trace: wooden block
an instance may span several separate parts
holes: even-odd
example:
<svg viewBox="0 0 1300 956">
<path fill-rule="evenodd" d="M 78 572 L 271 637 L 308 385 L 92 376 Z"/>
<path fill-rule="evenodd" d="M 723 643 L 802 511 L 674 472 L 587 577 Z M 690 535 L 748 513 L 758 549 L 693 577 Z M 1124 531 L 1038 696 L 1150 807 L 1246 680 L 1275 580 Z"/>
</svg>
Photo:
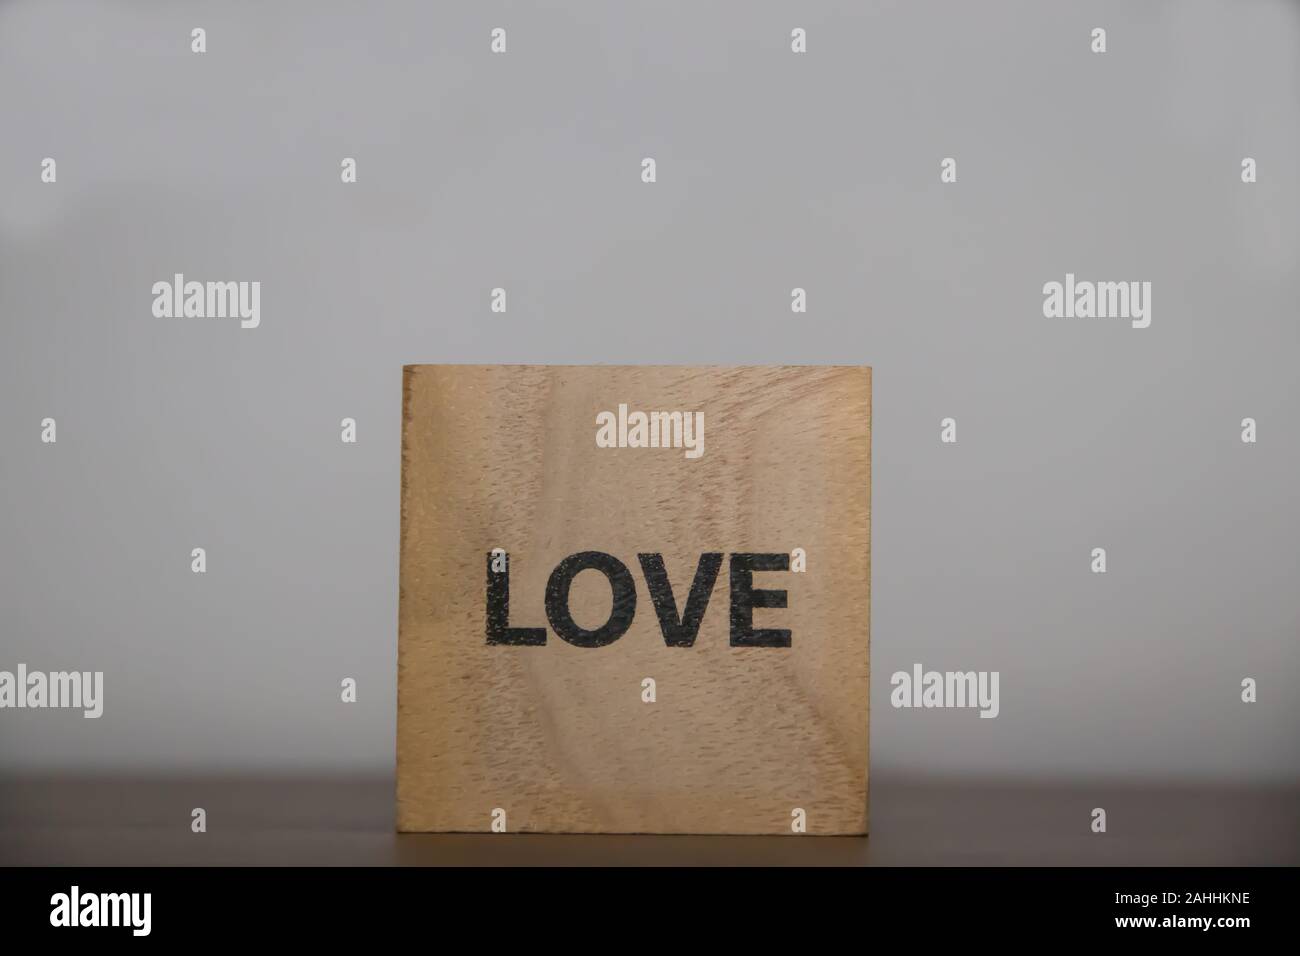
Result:
<svg viewBox="0 0 1300 956">
<path fill-rule="evenodd" d="M 867 828 L 870 475 L 870 368 L 860 367 L 407 366 L 404 372 L 396 822 L 406 831 L 506 831 L 663 833 L 792 834 L 802 809 L 808 834 L 863 834 Z M 689 598 L 698 574 L 701 617 L 692 633 Z"/>
</svg>

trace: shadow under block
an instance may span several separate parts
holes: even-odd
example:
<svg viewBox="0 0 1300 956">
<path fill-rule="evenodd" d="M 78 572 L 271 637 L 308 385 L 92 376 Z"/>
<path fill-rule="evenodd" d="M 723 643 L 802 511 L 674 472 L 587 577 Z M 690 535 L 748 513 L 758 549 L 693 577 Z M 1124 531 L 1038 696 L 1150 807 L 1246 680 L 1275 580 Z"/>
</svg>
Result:
<svg viewBox="0 0 1300 956">
<path fill-rule="evenodd" d="M 397 826 L 400 831 L 491 831 L 495 818 L 509 832 L 792 834 L 802 809 L 808 834 L 861 834 L 867 831 L 870 550 L 870 369 L 865 367 L 409 366 L 404 368 L 397 743 Z M 693 458 L 685 435 L 656 418 L 660 447 L 634 447 L 643 436 L 635 412 L 704 413 L 702 452 Z M 700 567 L 704 610 L 694 637 L 680 624 Z M 489 603 L 494 588 L 508 591 L 508 631 L 492 630 Z M 589 551 L 610 556 L 604 565 L 564 574 L 565 559 Z M 776 629 L 789 630 L 788 646 L 752 646 L 752 642 L 781 643 Z M 616 447 L 598 446 L 598 423 Z M 710 592 L 706 588 L 710 561 L 719 567 Z"/>
</svg>

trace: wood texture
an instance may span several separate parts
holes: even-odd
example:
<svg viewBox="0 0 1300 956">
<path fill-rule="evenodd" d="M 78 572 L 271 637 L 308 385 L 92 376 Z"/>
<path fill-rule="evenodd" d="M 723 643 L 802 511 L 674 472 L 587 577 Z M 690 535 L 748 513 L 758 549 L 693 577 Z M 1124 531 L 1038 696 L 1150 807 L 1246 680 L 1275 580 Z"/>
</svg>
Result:
<svg viewBox="0 0 1300 956">
<path fill-rule="evenodd" d="M 487 831 L 495 808 L 505 809 L 507 831 L 791 834 L 792 810 L 805 810 L 808 834 L 859 834 L 867 830 L 870 477 L 870 369 L 861 367 L 672 367 L 408 366 L 404 371 L 397 773 L 397 829 L 405 831 Z M 628 567 L 636 584 L 636 612 L 628 632 L 606 647 L 578 647 L 561 640 L 548 623 L 543 601 L 548 577 L 561 559 L 580 551 L 606 551 Z M 755 609 L 754 626 L 792 630 L 790 647 L 731 647 L 728 560 L 734 552 L 789 552 L 806 550 L 806 572 L 756 571 L 753 587 L 788 591 L 788 607 Z M 693 461 L 676 448 L 598 448 L 596 413 L 622 404 L 633 410 L 701 410 L 705 417 L 704 453 Z M 684 607 L 702 552 L 726 555 L 693 646 L 666 646 L 637 555 L 661 552 L 679 612 Z M 486 641 L 486 555 L 496 547 L 509 553 L 509 625 L 546 628 L 546 646 L 493 646 Z M 611 614 L 611 588 L 601 573 L 584 570 L 574 580 L 569 602 L 578 624 L 595 629 Z M 642 679 L 656 681 L 656 702 L 642 701 Z"/>
</svg>

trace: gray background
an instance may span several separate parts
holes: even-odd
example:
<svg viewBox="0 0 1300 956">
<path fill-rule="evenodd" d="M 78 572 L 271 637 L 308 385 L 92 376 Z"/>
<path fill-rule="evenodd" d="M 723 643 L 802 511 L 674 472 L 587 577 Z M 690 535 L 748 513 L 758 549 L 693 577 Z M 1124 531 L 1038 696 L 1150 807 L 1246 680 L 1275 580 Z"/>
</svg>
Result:
<svg viewBox="0 0 1300 956">
<path fill-rule="evenodd" d="M 873 772 L 1285 781 L 1300 779 L 1297 299 L 1300 288 L 1300 7 L 1293 3 L 646 3 L 632 4 L 72 3 L 0 2 L 0 668 L 105 670 L 106 713 L 0 712 L 0 770 L 390 770 L 393 759 L 401 364 L 418 362 L 865 363 L 874 370 Z M 888 675 L 918 660 L 928 668 L 1000 670 L 1002 715 L 890 709 Z M 262 325 L 152 317 L 150 285 L 179 271 L 197 280 L 261 280 Z M 1153 323 L 1043 318 L 1041 286 L 1065 275 L 1153 282 Z M 809 314 L 789 313 L 791 287 L 808 289 Z M 341 417 L 358 419 L 359 444 L 339 443 Z M 489 54 L 489 30 L 509 30 L 509 53 Z M 958 445 L 938 442 L 943 416 L 958 418 Z M 791 27 L 808 29 L 809 53 L 789 53 Z M 1091 27 L 1108 28 L 1109 53 L 1089 52 Z M 341 157 L 358 159 L 359 183 L 339 183 Z M 508 314 L 489 312 L 491 287 L 508 288 Z M 942 157 L 958 158 L 958 183 L 938 183 Z M 338 702 L 342 677 L 359 680 L 358 704 Z M 1239 442 L 1242 417 L 1259 420 L 1259 444 Z M 639 182 L 641 157 L 658 159 L 658 184 Z M 189 53 L 191 27 L 208 29 L 208 53 Z M 58 418 L 58 444 L 40 444 L 42 417 Z M 1239 182 L 1244 155 L 1259 160 L 1259 183 Z M 1089 573 L 1094 546 L 1108 548 L 1109 573 Z M 58 159 L 58 184 L 40 183 L 42 157 Z M 1259 679 L 1259 703 L 1239 701 L 1244 676 Z M 189 571 L 194 546 L 208 549 L 208 574 Z"/>
</svg>

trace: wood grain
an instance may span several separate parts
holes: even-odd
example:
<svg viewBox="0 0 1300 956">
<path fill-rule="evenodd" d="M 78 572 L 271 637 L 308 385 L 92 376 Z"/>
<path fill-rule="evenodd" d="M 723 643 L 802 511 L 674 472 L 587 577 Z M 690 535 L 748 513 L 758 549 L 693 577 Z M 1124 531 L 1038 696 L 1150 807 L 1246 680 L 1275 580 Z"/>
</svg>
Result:
<svg viewBox="0 0 1300 956">
<path fill-rule="evenodd" d="M 397 771 L 397 822 L 401 831 L 487 831 L 495 808 L 505 809 L 508 831 L 791 834 L 792 809 L 805 810 L 808 834 L 861 834 L 867 830 L 870 553 L 870 369 L 862 367 L 407 366 L 404 371 Z M 807 572 L 756 572 L 754 587 L 788 591 L 788 607 L 755 609 L 754 626 L 791 629 L 790 647 L 731 647 L 726 557 L 693 646 L 666 646 L 637 554 L 661 552 L 679 612 L 685 603 L 701 553 L 790 552 L 797 547 L 807 551 Z M 543 600 L 548 577 L 562 558 L 580 551 L 605 551 L 626 565 L 635 579 L 637 608 L 629 631 L 606 647 L 578 647 L 561 640 L 548 623 Z M 678 448 L 597 448 L 596 415 L 623 403 L 633 410 L 702 410 L 706 421 L 704 453 L 692 461 Z M 546 627 L 546 646 L 491 646 L 486 639 L 485 557 L 495 547 L 509 552 L 510 626 Z M 587 629 L 601 625 L 611 613 L 611 588 L 599 571 L 575 577 L 569 601 L 576 621 Z M 642 702 L 642 679 L 655 679 L 657 702 Z"/>
</svg>

